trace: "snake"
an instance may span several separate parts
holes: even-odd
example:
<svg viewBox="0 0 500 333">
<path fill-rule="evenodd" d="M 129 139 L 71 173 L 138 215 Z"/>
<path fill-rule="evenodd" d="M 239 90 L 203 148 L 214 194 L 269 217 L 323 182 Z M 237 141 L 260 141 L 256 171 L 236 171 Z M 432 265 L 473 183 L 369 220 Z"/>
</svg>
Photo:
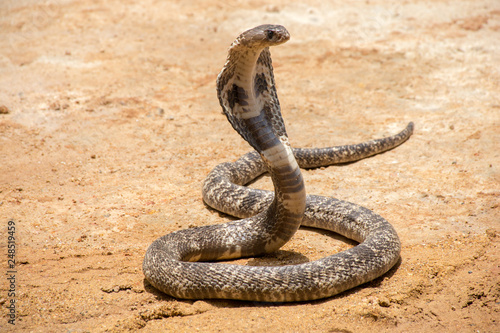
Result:
<svg viewBox="0 0 500 333">
<path fill-rule="evenodd" d="M 406 141 L 412 135 L 414 126 L 412 121 L 398 134 L 357 144 L 319 148 L 292 148 L 288 138 L 276 90 L 272 64 L 269 48 L 282 44 L 290 39 L 290 34 L 284 26 L 267 24 L 245 31 L 231 44 L 225 64 L 217 79 L 217 95 L 224 114 L 232 126 L 254 149 L 234 162 L 226 162 L 218 165 L 210 172 L 202 186 L 203 202 L 217 210 L 241 219 L 213 225 L 205 225 L 174 231 L 155 240 L 147 249 L 143 262 L 143 272 L 148 283 L 158 290 L 177 299 L 227 299 L 262 302 L 287 302 L 310 301 L 329 297 L 373 280 L 387 273 L 400 259 L 401 243 L 396 231 L 386 219 L 368 209 L 355 204 L 330 197 L 307 195 L 300 168 L 314 168 L 356 161 L 391 149 Z M 260 256 L 276 251 L 289 241 L 301 225 L 335 232 L 357 242 L 356 246 L 320 259 L 303 263 L 272 266 L 260 266 L 219 262 L 240 258 Z M 254 189 L 244 186 L 265 173 L 269 174 L 275 191 Z"/>
</svg>

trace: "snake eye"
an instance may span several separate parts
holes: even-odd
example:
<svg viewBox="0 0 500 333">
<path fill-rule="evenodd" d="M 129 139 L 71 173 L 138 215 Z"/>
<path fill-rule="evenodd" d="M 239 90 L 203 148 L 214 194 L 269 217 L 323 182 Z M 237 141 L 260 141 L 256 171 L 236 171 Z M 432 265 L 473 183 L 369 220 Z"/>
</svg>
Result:
<svg viewBox="0 0 500 333">
<path fill-rule="evenodd" d="M 274 31 L 270 30 L 268 30 L 266 36 L 269 41 L 271 41 L 273 39 L 274 35 Z"/>
</svg>

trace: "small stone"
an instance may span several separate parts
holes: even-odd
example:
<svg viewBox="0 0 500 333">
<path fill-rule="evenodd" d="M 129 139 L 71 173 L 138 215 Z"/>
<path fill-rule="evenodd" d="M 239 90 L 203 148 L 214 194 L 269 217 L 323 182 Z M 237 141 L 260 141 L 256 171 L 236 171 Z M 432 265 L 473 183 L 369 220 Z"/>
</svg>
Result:
<svg viewBox="0 0 500 333">
<path fill-rule="evenodd" d="M 382 298 L 378 300 L 378 302 L 379 306 L 384 307 L 390 307 L 390 301 L 386 298 Z"/>
<path fill-rule="evenodd" d="M 6 114 L 10 113 L 10 111 L 6 106 L 2 105 L 1 107 L 0 105 L 0 114 Z"/>
<path fill-rule="evenodd" d="M 495 230 L 490 228 L 491 229 L 487 229 L 486 231 L 486 235 L 491 238 L 495 238 L 496 236 L 496 232 Z"/>
</svg>

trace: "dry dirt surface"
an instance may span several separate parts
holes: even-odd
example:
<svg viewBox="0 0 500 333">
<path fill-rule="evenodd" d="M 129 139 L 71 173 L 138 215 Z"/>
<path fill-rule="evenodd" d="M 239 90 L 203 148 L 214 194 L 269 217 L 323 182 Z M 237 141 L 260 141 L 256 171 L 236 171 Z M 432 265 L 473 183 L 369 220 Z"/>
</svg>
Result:
<svg viewBox="0 0 500 333">
<path fill-rule="evenodd" d="M 497 0 L 419 1 L 278 1 L 271 4 L 264 1 L 56 0 L 1 0 L 0 7 L 0 262 L 1 266 L 0 331 L 39 332 L 92 332 L 157 331 L 188 332 L 500 332 L 500 4 Z M 396 133 L 412 120 L 416 131 L 409 141 L 389 152 L 351 164 L 304 171 L 307 192 L 356 202 L 384 216 L 395 226 L 403 243 L 401 263 L 382 278 L 325 300 L 287 304 L 271 304 L 218 300 L 183 301 L 159 293 L 144 281 L 141 264 L 147 246 L 161 235 L 183 228 L 227 222 L 230 218 L 207 208 L 201 200 L 200 186 L 207 173 L 220 162 L 235 160 L 250 149 L 224 118 L 216 97 L 215 80 L 224 63 L 228 46 L 240 32 L 266 22 L 285 25 L 291 34 L 291 41 L 272 50 L 278 91 L 291 142 L 298 148 L 356 143 Z M 277 264 L 316 259 L 356 245 L 340 236 L 301 229 L 288 245 L 275 254 L 245 261 L 241 264 Z M 251 186 L 271 189 L 269 178 L 264 177 Z"/>
</svg>

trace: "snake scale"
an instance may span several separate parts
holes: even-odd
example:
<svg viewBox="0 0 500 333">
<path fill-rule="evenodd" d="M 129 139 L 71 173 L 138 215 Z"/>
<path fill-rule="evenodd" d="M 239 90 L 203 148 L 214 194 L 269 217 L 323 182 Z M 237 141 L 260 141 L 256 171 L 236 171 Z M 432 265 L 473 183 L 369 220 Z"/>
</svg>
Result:
<svg viewBox="0 0 500 333">
<path fill-rule="evenodd" d="M 280 25 L 262 25 L 242 33 L 230 46 L 227 60 L 217 79 L 217 94 L 224 113 L 235 130 L 255 149 L 234 162 L 220 164 L 209 174 L 203 185 L 203 199 L 207 204 L 220 211 L 243 219 L 222 224 L 204 226 L 176 231 L 159 238 L 148 247 L 143 263 L 143 272 L 151 285 L 169 295 L 184 299 L 206 299 L 211 298 L 277 302 L 305 301 L 328 297 L 372 280 L 386 273 L 399 260 L 401 245 L 396 231 L 385 219 L 366 208 L 347 202 L 328 197 L 307 195 L 299 166 L 303 168 L 311 168 L 355 161 L 394 148 L 408 139 L 414 130 L 412 122 L 397 135 L 353 145 L 326 148 L 294 149 L 290 146 L 277 97 L 269 47 L 285 43 L 290 37 L 288 31 Z M 315 261 L 295 265 L 273 266 L 254 266 L 217 263 L 212 261 L 263 255 L 277 250 L 293 236 L 300 225 L 329 230 L 359 242 L 357 246 Z M 274 193 L 245 187 L 246 184 L 265 172 L 269 173 L 274 185 Z"/>
</svg>

